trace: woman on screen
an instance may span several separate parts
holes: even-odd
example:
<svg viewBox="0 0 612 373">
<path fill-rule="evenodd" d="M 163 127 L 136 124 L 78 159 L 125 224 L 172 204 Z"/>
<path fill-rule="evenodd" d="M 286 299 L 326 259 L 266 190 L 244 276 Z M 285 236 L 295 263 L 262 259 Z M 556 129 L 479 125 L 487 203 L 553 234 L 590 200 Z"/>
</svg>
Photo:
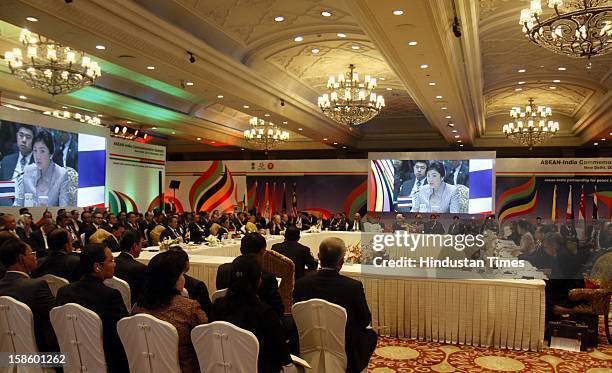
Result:
<svg viewBox="0 0 612 373">
<path fill-rule="evenodd" d="M 22 206 L 31 204 L 26 199 L 32 199 L 32 206 L 68 206 L 70 200 L 69 189 L 69 181 L 67 172 L 65 168 L 59 166 L 52 160 L 55 149 L 53 138 L 50 132 L 46 130 L 41 130 L 35 136 L 33 142 L 33 149 L 34 163 L 25 167 L 22 182 L 16 186 L 16 193 L 15 206 Z"/>
<path fill-rule="evenodd" d="M 443 181 L 445 174 L 445 168 L 441 161 L 432 161 L 426 169 L 427 184 L 422 186 L 415 195 L 411 212 L 459 213 L 460 213 L 460 196 L 457 189 L 457 186 L 449 184 Z"/>
</svg>

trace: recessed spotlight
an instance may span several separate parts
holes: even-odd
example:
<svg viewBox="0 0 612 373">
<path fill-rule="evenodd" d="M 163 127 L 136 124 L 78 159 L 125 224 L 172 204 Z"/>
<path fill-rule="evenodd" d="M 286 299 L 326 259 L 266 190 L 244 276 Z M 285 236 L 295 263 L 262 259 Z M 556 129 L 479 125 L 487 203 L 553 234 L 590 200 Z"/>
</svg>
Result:
<svg viewBox="0 0 612 373">
<path fill-rule="evenodd" d="M 225 97 L 222 95 L 217 95 L 217 98 L 221 99 Z"/>
<path fill-rule="evenodd" d="M 303 41 L 303 37 L 301 36 L 296 36 L 294 39 L 295 42 L 299 42 Z"/>
<path fill-rule="evenodd" d="M 126 121 L 127 124 L 131 124 L 133 122 L 131 121 Z"/>
<path fill-rule="evenodd" d="M 95 48 L 99 50 L 104 50 L 107 48 L 103 45 L 96 45 Z"/>
<path fill-rule="evenodd" d="M 440 95 L 438 95 L 434 97 L 437 99 L 441 99 L 444 97 Z"/>
<path fill-rule="evenodd" d="M 266 117 L 270 117 L 270 114 L 267 113 L 263 115 Z"/>
<path fill-rule="evenodd" d="M 147 66 L 147 69 L 150 70 L 154 70 L 155 68 L 155 66 Z"/>
<path fill-rule="evenodd" d="M 338 145 L 338 143 L 337 142 L 333 142 L 333 145 Z"/>
<path fill-rule="evenodd" d="M 411 46 L 415 46 L 419 43 L 416 41 L 411 41 L 407 43 L 409 44 L 407 45 Z"/>
<path fill-rule="evenodd" d="M 386 90 L 388 91 L 392 91 L 392 88 L 391 87 L 387 87 Z"/>
<path fill-rule="evenodd" d="M 321 51 L 317 48 L 313 48 L 312 50 L 311 48 L 311 52 L 314 54 L 316 54 L 320 52 Z"/>
<path fill-rule="evenodd" d="M 454 129 L 450 131 L 453 133 L 457 133 L 458 131 Z"/>
<path fill-rule="evenodd" d="M 328 138 L 323 138 L 323 141 L 328 141 Z"/>
<path fill-rule="evenodd" d="M 379 77 L 379 78 L 380 81 L 384 81 L 386 79 L 383 77 Z"/>
<path fill-rule="evenodd" d="M 447 126 L 452 128 L 453 127 L 456 125 L 453 123 L 448 123 Z"/>
<path fill-rule="evenodd" d="M 520 88 L 515 88 L 515 91 L 521 91 L 524 89 Z"/>
<path fill-rule="evenodd" d="M 342 149 L 346 149 L 347 147 L 346 146 L 342 146 Z"/>
<path fill-rule="evenodd" d="M 185 84 L 188 86 L 192 86 L 195 84 L 193 82 L 189 81 L 188 80 Z"/>
<path fill-rule="evenodd" d="M 441 107 L 441 110 L 447 110 L 447 107 L 443 106 L 445 107 Z"/>
<path fill-rule="evenodd" d="M 460 135 L 455 135 L 454 138 L 458 138 L 456 139 L 460 138 Z"/>
<path fill-rule="evenodd" d="M 558 67 L 558 70 L 561 71 L 565 71 L 568 69 L 565 67 Z"/>
<path fill-rule="evenodd" d="M 453 117 L 449 115 L 448 115 L 444 117 L 447 119 L 451 119 Z"/>
<path fill-rule="evenodd" d="M 284 124 L 285 124 L 289 123 L 286 121 L 281 122 Z"/>
<path fill-rule="evenodd" d="M 421 64 L 420 67 L 421 69 L 425 69 L 429 67 L 427 64 Z"/>
<path fill-rule="evenodd" d="M 35 17 L 29 16 L 25 18 L 27 19 L 26 20 L 30 22 L 36 22 L 39 20 Z"/>
<path fill-rule="evenodd" d="M 216 142 L 215 141 L 211 141 L 211 144 L 215 144 Z"/>
<path fill-rule="evenodd" d="M 606 139 L 605 138 L 601 138 L 601 141 L 606 141 Z"/>
<path fill-rule="evenodd" d="M 434 86 L 437 84 L 434 82 L 429 82 L 429 86 Z"/>
<path fill-rule="evenodd" d="M 393 13 L 393 15 L 399 16 L 404 14 L 404 11 L 402 10 L 394 10 Z"/>
<path fill-rule="evenodd" d="M 522 73 L 526 72 L 526 69 L 520 69 L 519 68 L 518 73 Z"/>
<path fill-rule="evenodd" d="M 242 148 L 239 150 L 243 151 L 246 149 Z"/>
<path fill-rule="evenodd" d="M 249 105 L 243 105 L 244 110 L 245 109 L 249 109 Z"/>
<path fill-rule="evenodd" d="M 197 141 L 201 141 L 203 139 L 201 137 L 197 137 Z"/>
<path fill-rule="evenodd" d="M 337 33 L 337 36 L 341 38 L 346 38 L 346 34 L 342 33 Z"/>
<path fill-rule="evenodd" d="M 26 96 L 22 95 L 21 96 L 20 94 L 19 99 L 24 100 L 28 99 L 27 98 Z"/>
<path fill-rule="evenodd" d="M 157 130 L 157 127 L 152 127 L 151 129 L 153 130 Z"/>
<path fill-rule="evenodd" d="M 303 128 L 298 128 L 298 131 L 303 131 Z"/>
<path fill-rule="evenodd" d="M 464 147 L 464 145 L 462 144 L 459 145 L 460 147 Z"/>
<path fill-rule="evenodd" d="M 67 106 L 62 106 L 61 108 L 63 109 L 67 109 Z"/>
<path fill-rule="evenodd" d="M 519 81 L 518 84 L 521 85 L 525 84 L 525 81 Z"/>
<path fill-rule="evenodd" d="M 359 50 L 360 48 L 360 46 L 358 45 L 353 45 L 350 47 L 354 50 Z"/>
<path fill-rule="evenodd" d="M 97 117 L 103 117 L 103 115 L 101 114 L 97 114 Z"/>
<path fill-rule="evenodd" d="M 174 131 L 172 131 L 172 135 L 175 135 L 177 133 Z"/>
<path fill-rule="evenodd" d="M 552 90 L 556 89 L 556 86 L 551 86 L 548 88 Z"/>
<path fill-rule="evenodd" d="M 277 22 L 281 22 L 284 21 L 285 18 L 282 16 L 278 16 L 273 19 Z"/>
<path fill-rule="evenodd" d="M 553 83 L 560 83 L 561 81 L 557 79 L 553 80 Z"/>
<path fill-rule="evenodd" d="M 593 142 L 595 143 L 592 145 L 597 146 L 600 144 L 598 142 Z"/>
<path fill-rule="evenodd" d="M 332 13 L 328 11 L 322 11 L 321 14 L 322 16 L 327 17 L 331 17 L 332 15 Z"/>
<path fill-rule="evenodd" d="M 462 140 L 457 140 L 457 143 L 462 143 Z"/>
</svg>

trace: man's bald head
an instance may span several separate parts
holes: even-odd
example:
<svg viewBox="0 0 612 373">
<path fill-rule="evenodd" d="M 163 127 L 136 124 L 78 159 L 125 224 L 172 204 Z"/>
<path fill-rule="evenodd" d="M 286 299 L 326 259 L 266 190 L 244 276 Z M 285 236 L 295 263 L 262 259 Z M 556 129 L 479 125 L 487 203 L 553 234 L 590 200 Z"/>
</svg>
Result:
<svg viewBox="0 0 612 373">
<path fill-rule="evenodd" d="M 322 241 L 319 247 L 319 257 L 322 267 L 337 268 L 339 271 L 343 264 L 346 248 L 344 241 L 342 239 L 335 237 L 329 237 Z"/>
</svg>

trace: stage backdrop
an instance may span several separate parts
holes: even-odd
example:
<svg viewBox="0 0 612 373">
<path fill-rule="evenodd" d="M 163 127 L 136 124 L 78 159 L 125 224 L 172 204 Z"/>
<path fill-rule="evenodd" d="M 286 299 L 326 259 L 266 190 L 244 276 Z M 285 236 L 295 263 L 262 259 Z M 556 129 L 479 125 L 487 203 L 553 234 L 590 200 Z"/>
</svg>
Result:
<svg viewBox="0 0 612 373">
<path fill-rule="evenodd" d="M 610 219 L 612 208 L 612 158 L 549 158 L 543 159 L 507 158 L 496 160 L 496 206 L 499 220 L 502 221 L 514 218 L 535 217 L 539 216 L 547 220 L 559 220 L 564 221 L 565 217 L 588 221 L 595 217 L 602 219 Z"/>
<path fill-rule="evenodd" d="M 153 209 L 159 205 L 159 178 L 161 174 L 161 185 L 163 190 L 166 158 L 165 147 L 115 138 L 110 138 L 108 150 L 108 176 L 107 180 L 108 204 L 112 212 L 123 211 L 138 211 L 142 212 Z"/>
<path fill-rule="evenodd" d="M 167 162 L 165 192 L 167 200 L 173 200 L 174 191 L 168 187 L 172 180 L 181 181 L 174 203 L 179 211 L 210 211 L 214 210 L 227 211 L 256 208 L 263 213 L 286 210 L 290 214 L 294 205 L 297 211 L 307 210 L 327 216 L 331 213 L 342 211 L 349 214 L 359 211 L 365 212 L 368 164 L 366 160 L 332 160 L 216 161 L 190 162 Z"/>
</svg>

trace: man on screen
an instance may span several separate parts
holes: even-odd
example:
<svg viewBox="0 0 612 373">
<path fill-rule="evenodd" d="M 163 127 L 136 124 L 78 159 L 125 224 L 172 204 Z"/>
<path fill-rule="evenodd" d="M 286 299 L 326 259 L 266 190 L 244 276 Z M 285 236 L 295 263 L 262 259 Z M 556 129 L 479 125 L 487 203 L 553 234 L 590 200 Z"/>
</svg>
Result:
<svg viewBox="0 0 612 373">
<path fill-rule="evenodd" d="M 403 183 L 400 188 L 399 196 L 414 196 L 422 186 L 427 184 L 426 171 L 429 162 L 421 160 L 416 160 L 414 166 L 414 175 Z"/>
<path fill-rule="evenodd" d="M 35 161 L 32 152 L 32 144 L 35 133 L 35 128 L 32 126 L 23 124 L 18 126 L 16 137 L 16 143 L 18 151 L 8 155 L 3 158 L 0 167 L 0 181 L 10 181 L 12 180 L 16 182 L 22 177 L 25 167 Z M 0 206 L 10 206 L 14 203 L 12 198 L 2 198 L 0 201 Z"/>
<path fill-rule="evenodd" d="M 468 167 L 464 161 L 458 160 L 449 160 L 445 178 L 444 179 L 445 182 L 452 185 L 458 185 L 460 184 L 469 187 L 469 171 Z"/>
<path fill-rule="evenodd" d="M 70 132 L 60 131 L 59 142 L 59 147 L 55 153 L 53 159 L 56 164 L 63 167 L 69 167 L 77 170 L 77 158 L 78 150 L 76 141 L 74 141 L 73 136 Z"/>
</svg>

